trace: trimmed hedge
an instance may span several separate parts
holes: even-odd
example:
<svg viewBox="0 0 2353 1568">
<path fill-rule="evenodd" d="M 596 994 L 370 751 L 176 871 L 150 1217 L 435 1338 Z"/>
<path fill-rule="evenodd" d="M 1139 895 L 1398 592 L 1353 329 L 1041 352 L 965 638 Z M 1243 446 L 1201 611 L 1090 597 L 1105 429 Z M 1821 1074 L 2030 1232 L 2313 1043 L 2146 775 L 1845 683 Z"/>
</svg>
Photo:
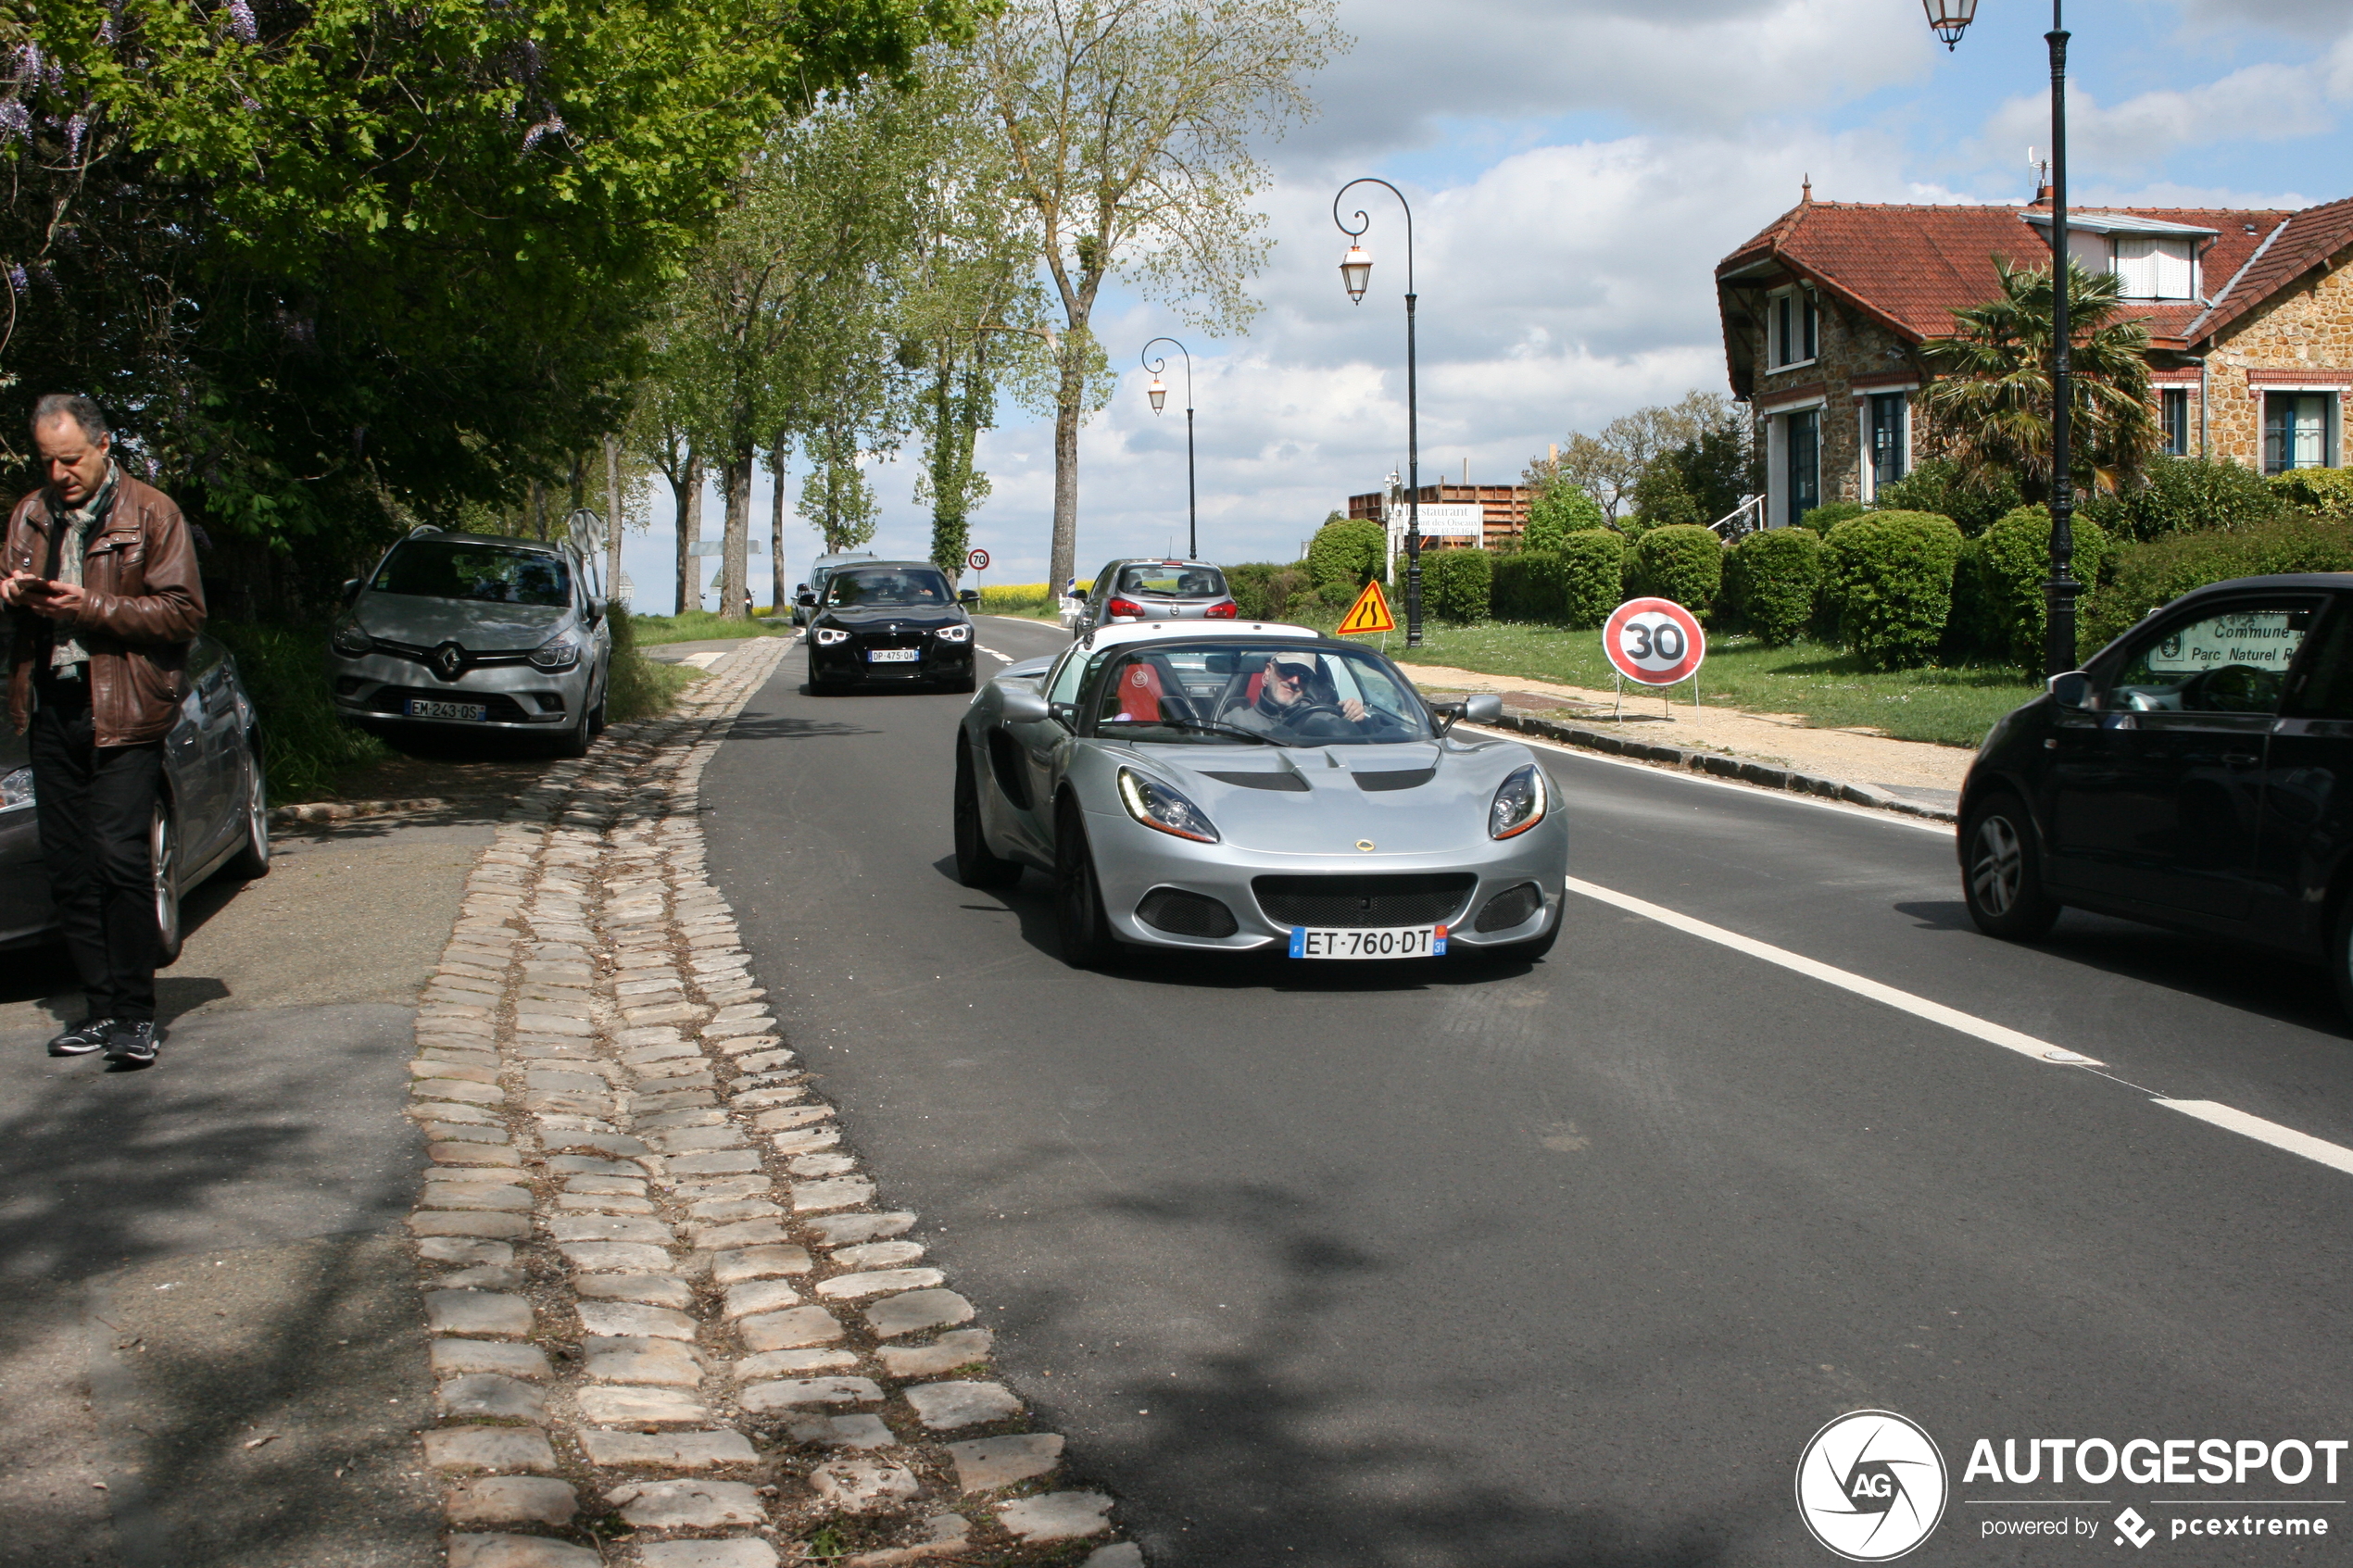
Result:
<svg viewBox="0 0 2353 1568">
<path fill-rule="evenodd" d="M 1864 515 L 1869 508 L 1857 501 L 1841 500 L 1831 502 L 1807 509 L 1799 520 L 1799 527 L 1825 534 L 1838 522 Z"/>
<path fill-rule="evenodd" d="M 1983 534 L 1966 543 L 1956 569 L 1949 649 L 2012 664 L 2032 676 L 2042 672 L 2047 612 L 2045 586 L 2048 574 L 2050 523 L 2046 508 L 2022 506 L 1995 521 Z M 2074 574 L 2088 587 L 2095 586 L 2107 573 L 2115 550 L 2105 531 L 2088 517 L 2078 515 L 2072 522 Z"/>
<path fill-rule="evenodd" d="M 1380 522 L 1368 519 L 1331 521 L 1319 529 L 1309 545 L 1305 564 L 1309 577 L 1329 603 L 1338 595 L 1337 602 L 1344 608 L 1368 581 L 1384 573 L 1388 533 Z"/>
<path fill-rule="evenodd" d="M 2110 582 L 2084 600 L 2079 617 L 2079 650 L 2087 656 L 2140 621 L 2149 611 L 2198 586 L 2235 578 L 2284 572 L 2353 571 L 2353 522 L 2296 514 L 2235 531 L 2180 533 L 2120 548 Z"/>
<path fill-rule="evenodd" d="M 1628 552 L 1623 581 L 1627 597 L 1654 596 L 1670 599 L 1704 618 L 1711 616 L 1721 587 L 1725 551 L 1722 542 L 1707 526 L 1692 524 L 1675 524 L 1647 530 Z"/>
<path fill-rule="evenodd" d="M 2271 476 L 2267 483 L 2269 491 L 2284 504 L 2311 510 L 2329 520 L 2353 521 L 2353 470 L 2308 468 L 2295 470 Z"/>
<path fill-rule="evenodd" d="M 2146 541 L 2177 533 L 2209 530 L 2232 531 L 2271 521 L 2284 510 L 2281 495 L 2252 470 L 2235 462 L 2158 456 L 2146 465 L 2137 484 L 2118 494 L 2081 497 L 2077 515 L 2092 517 L 2113 539 Z"/>
<path fill-rule="evenodd" d="M 1966 536 L 1974 536 L 2026 500 L 2014 475 L 1964 477 L 1958 466 L 1947 459 L 1932 458 L 1920 462 L 1903 478 L 1878 487 L 1873 503 L 1875 509 L 1913 510 L 1943 515 L 1956 521 Z"/>
<path fill-rule="evenodd" d="M 1614 532 L 1596 528 L 1568 533 L 1556 549 L 1495 557 L 1492 562 L 1491 607 L 1496 617 L 1510 621 L 1558 624 L 1573 629 L 1598 628 L 1620 600 L 1625 548 Z"/>
<path fill-rule="evenodd" d="M 1484 548 L 1451 548 L 1422 552 L 1420 558 L 1424 612 L 1456 624 L 1474 624 L 1489 618 L 1493 578 L 1493 557 Z"/>
<path fill-rule="evenodd" d="M 1823 571 L 1824 546 L 1821 535 L 1805 527 L 1764 530 L 1747 534 L 1726 551 L 1722 604 L 1767 646 L 1788 646 L 1805 633 L 1814 615 Z"/>
<path fill-rule="evenodd" d="M 1955 570 L 1963 541 L 1959 527 L 1949 518 L 1924 512 L 1884 509 L 1842 522 L 1831 528 L 1825 541 L 1824 595 L 1835 615 L 1839 640 L 1869 668 L 1906 669 L 1930 662 L 1938 647 L 1949 616 Z"/>
<path fill-rule="evenodd" d="M 1296 563 L 1243 563 L 1224 569 L 1228 586 L 1242 619 L 1287 622 L 1316 603 L 1315 587 L 1305 566 Z"/>
<path fill-rule="evenodd" d="M 1607 520 L 1600 505 L 1581 488 L 1566 483 L 1556 483 L 1542 490 L 1531 502 L 1521 543 L 1523 551 L 1556 551 L 1568 534 L 1582 530 L 1607 528 Z"/>
</svg>

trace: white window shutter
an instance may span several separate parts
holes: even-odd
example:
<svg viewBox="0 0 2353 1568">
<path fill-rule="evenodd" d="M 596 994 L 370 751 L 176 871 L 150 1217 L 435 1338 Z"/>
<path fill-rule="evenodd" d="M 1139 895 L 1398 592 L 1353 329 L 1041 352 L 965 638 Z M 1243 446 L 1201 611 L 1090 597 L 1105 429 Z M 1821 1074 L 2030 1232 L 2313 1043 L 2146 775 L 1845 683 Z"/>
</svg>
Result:
<svg viewBox="0 0 2353 1568">
<path fill-rule="evenodd" d="M 2187 239 L 2165 239 L 2156 242 L 2154 297 L 2171 299 L 2186 299 L 2194 296 L 2193 260 L 2193 242 Z"/>
<path fill-rule="evenodd" d="M 2159 297 L 2158 241 L 2148 237 L 2123 235 L 2115 239 L 2115 269 L 2120 295 L 2125 297 L 2143 299 Z"/>
</svg>

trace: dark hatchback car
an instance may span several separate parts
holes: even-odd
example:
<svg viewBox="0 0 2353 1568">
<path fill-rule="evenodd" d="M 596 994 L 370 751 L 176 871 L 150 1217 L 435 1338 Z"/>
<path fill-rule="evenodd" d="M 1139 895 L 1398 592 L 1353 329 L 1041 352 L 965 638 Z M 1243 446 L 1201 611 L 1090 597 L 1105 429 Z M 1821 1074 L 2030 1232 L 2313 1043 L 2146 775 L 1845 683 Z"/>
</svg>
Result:
<svg viewBox="0 0 2353 1568">
<path fill-rule="evenodd" d="M 2005 716 L 1988 734 L 1964 786 L 1957 844 L 1969 911 L 1982 931 L 2013 940 L 2040 937 L 2067 906 L 2258 944 L 2327 965 L 2348 1012 L 2353 1012 L 2353 573 L 2246 578 L 2200 588 L 2155 612 L 2074 672 L 2052 678 L 2049 694 Z"/>
<path fill-rule="evenodd" d="M 952 590 L 944 573 L 930 562 L 873 562 L 841 566 L 827 578 L 823 594 L 800 595 L 799 603 L 809 615 L 810 690 L 819 696 L 852 689 L 926 686 L 968 693 L 975 690 L 975 627 L 965 606 L 978 601 L 977 592 Z"/>
</svg>

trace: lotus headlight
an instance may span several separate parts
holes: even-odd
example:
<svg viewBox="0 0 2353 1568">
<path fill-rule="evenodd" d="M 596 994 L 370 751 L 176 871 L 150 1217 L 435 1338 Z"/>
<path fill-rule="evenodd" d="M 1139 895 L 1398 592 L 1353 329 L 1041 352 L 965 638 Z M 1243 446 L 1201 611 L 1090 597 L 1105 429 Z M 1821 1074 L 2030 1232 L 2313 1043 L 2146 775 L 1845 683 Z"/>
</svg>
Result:
<svg viewBox="0 0 2353 1568">
<path fill-rule="evenodd" d="M 1133 818 L 1142 824 L 1175 836 L 1201 842 L 1216 843 L 1220 835 L 1202 811 L 1191 801 L 1171 786 L 1124 767 L 1118 771 L 1119 797 Z"/>
<path fill-rule="evenodd" d="M 335 621 L 331 631 L 331 645 L 335 652 L 346 657 L 356 658 L 364 656 L 373 651 L 373 640 L 354 614 L 346 613 Z"/>
<path fill-rule="evenodd" d="M 578 664 L 582 649 L 581 639 L 575 632 L 567 631 L 547 641 L 532 651 L 530 660 L 535 667 L 549 671 L 571 670 Z"/>
<path fill-rule="evenodd" d="M 0 777 L 0 812 L 34 806 L 35 802 L 34 774 L 30 767 L 21 767 Z"/>
<path fill-rule="evenodd" d="M 834 646 L 849 641 L 850 634 L 847 630 L 822 627 L 816 629 L 814 634 L 816 642 L 821 646 Z"/>
<path fill-rule="evenodd" d="M 1549 805 L 1548 786 L 1541 768 L 1532 763 L 1516 770 L 1501 784 L 1491 803 L 1489 822 L 1490 835 L 1496 839 L 1510 838 L 1533 827 L 1544 818 Z"/>
<path fill-rule="evenodd" d="M 935 634 L 939 641 L 950 643 L 964 643 L 970 640 L 973 629 L 969 623 L 959 623 L 935 628 Z"/>
</svg>

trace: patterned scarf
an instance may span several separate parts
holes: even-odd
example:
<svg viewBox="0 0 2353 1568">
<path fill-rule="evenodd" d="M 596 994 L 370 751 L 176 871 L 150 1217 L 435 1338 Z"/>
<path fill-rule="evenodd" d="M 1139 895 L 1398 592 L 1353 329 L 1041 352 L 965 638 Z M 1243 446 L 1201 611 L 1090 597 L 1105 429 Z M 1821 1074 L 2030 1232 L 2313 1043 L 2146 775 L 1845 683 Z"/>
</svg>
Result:
<svg viewBox="0 0 2353 1568">
<path fill-rule="evenodd" d="M 81 507 L 65 509 L 61 514 L 66 527 L 57 543 L 55 580 L 79 586 L 82 583 L 84 560 L 90 538 L 110 513 L 118 486 L 119 470 L 110 458 L 103 483 Z M 89 655 L 76 638 L 61 633 L 56 637 L 50 661 L 54 671 L 87 662 Z M 59 515 L 55 503 L 51 508 L 53 517 Z"/>
</svg>

